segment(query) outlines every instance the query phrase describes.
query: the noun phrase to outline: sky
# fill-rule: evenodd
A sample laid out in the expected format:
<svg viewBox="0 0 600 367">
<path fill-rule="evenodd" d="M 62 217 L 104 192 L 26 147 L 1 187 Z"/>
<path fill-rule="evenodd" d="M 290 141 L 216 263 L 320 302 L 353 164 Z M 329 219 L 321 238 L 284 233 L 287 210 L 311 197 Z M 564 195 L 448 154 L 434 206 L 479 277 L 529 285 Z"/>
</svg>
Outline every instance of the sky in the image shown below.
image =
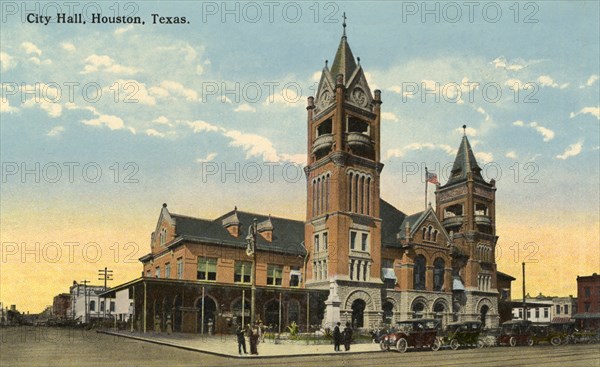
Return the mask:
<svg viewBox="0 0 600 367">
<path fill-rule="evenodd" d="M 171 212 L 212 219 L 234 208 L 301 220 L 305 219 L 306 98 L 314 94 L 325 60 L 331 65 L 342 33 L 342 14 L 346 14 L 348 42 L 363 67 L 372 90 L 382 90 L 382 197 L 408 215 L 423 210 L 425 165 L 445 183 L 463 132 L 463 123 L 485 177 L 496 180 L 497 269 L 515 276 L 513 297 L 520 298 L 521 262 L 527 263 L 527 289 L 530 294 L 576 295 L 576 276 L 600 273 L 599 176 L 600 65 L 598 1 L 472 2 L 351 1 L 347 2 L 145 2 L 52 2 L 1 2 L 0 65 L 1 76 L 0 125 L 2 175 L 0 206 L 1 219 L 0 301 L 24 311 L 39 312 L 76 280 L 99 284 L 98 269 L 113 269 L 115 286 L 139 276 L 143 268 L 137 259 L 150 251 L 149 240 L 164 202 Z M 144 24 L 93 24 L 93 14 L 138 16 Z M 58 13 L 82 13 L 86 24 L 56 23 Z M 37 23 L 38 15 L 53 17 L 49 24 Z M 431 185 L 428 201 L 435 201 Z"/>
</svg>

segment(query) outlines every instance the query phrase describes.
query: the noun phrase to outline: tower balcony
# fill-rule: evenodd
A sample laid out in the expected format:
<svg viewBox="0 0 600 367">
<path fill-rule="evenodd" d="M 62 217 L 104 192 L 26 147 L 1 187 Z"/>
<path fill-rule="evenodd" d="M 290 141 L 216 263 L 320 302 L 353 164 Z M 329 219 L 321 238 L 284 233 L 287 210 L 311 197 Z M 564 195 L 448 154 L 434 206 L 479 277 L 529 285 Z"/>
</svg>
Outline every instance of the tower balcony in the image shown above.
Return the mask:
<svg viewBox="0 0 600 367">
<path fill-rule="evenodd" d="M 347 135 L 347 143 L 350 147 L 354 149 L 365 150 L 369 150 L 373 149 L 373 142 L 369 136 L 359 132 L 348 132 Z"/>
<path fill-rule="evenodd" d="M 475 215 L 475 223 L 478 225 L 484 225 L 491 226 L 492 223 L 490 217 L 483 215 Z"/>
<path fill-rule="evenodd" d="M 319 136 L 313 141 L 312 148 L 312 153 L 314 154 L 322 150 L 330 150 L 333 144 L 334 140 L 334 138 L 332 134 L 324 134 L 320 136 Z"/>
<path fill-rule="evenodd" d="M 463 224 L 464 218 L 463 216 L 455 216 L 451 217 L 448 217 L 443 219 L 442 224 L 445 227 L 455 226 L 459 226 Z"/>
</svg>

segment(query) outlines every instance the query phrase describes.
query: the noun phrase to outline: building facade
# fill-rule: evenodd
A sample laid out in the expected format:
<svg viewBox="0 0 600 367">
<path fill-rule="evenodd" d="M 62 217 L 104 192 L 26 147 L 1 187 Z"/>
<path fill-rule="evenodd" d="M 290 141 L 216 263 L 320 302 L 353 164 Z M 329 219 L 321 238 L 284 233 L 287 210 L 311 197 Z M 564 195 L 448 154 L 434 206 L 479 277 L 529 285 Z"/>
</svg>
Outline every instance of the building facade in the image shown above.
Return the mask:
<svg viewBox="0 0 600 367">
<path fill-rule="evenodd" d="M 70 293 L 63 293 L 56 295 L 53 299 L 52 312 L 52 316 L 56 318 L 64 319 L 68 318 L 69 313 L 68 312 L 71 302 L 71 298 L 72 298 Z"/>
<path fill-rule="evenodd" d="M 588 329 L 600 329 L 600 275 L 596 273 L 588 276 L 577 276 L 577 312 L 574 317 L 578 322 L 580 327 Z"/>
<path fill-rule="evenodd" d="M 172 213 L 164 203 L 150 241 L 150 252 L 139 260 L 143 263 L 142 277 L 114 288 L 104 295 L 111 297 L 126 289 L 133 300 L 133 327 L 143 331 L 164 330 L 169 321 L 175 330 L 204 333 L 229 333 L 238 323 L 248 323 L 254 267 L 256 317 L 274 331 L 282 331 L 294 321 L 305 330 L 317 327 L 330 327 L 336 322 L 349 322 L 356 328 L 375 328 L 409 318 L 438 318 L 443 322 L 481 320 L 486 327 L 496 327 L 499 322 L 497 274 L 495 260 L 495 247 L 498 239 L 495 228 L 495 183 L 484 181 L 467 136 L 462 137 L 449 181 L 436 187 L 436 205 L 409 216 L 382 199 L 380 194 L 381 162 L 381 91 L 371 91 L 359 59 L 355 58 L 348 43 L 345 27 L 332 66 L 325 62 L 316 96 L 308 98 L 307 113 L 306 220 L 299 221 L 235 209 L 215 219 L 200 219 Z M 248 239 L 256 222 L 256 262 L 248 250 Z"/>
</svg>

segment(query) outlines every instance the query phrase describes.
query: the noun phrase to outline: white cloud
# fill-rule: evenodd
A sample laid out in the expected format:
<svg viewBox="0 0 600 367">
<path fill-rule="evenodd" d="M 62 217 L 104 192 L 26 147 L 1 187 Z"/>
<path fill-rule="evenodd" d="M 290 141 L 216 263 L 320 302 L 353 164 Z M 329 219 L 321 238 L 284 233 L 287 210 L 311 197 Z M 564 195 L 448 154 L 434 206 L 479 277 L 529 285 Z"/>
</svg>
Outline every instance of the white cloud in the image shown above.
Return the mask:
<svg viewBox="0 0 600 367">
<path fill-rule="evenodd" d="M 195 120 L 197 121 L 188 121 L 187 124 L 194 132 L 194 133 L 209 132 L 222 130 L 222 129 L 216 126 L 204 121 L 200 120 Z"/>
<path fill-rule="evenodd" d="M 470 137 L 474 137 L 478 135 L 478 131 L 474 128 L 470 127 L 468 127 L 465 129 L 464 129 L 461 127 L 457 128 L 454 130 L 460 134 L 460 136 L 463 136 L 466 131 L 466 135 Z M 476 141 L 474 139 L 472 142 L 471 140 L 471 145 L 474 146 L 476 145 Z"/>
<path fill-rule="evenodd" d="M 578 115 L 583 114 L 589 114 L 596 117 L 596 118 L 600 120 L 600 108 L 598 107 L 585 107 L 576 113 L 571 111 L 570 118 L 573 118 Z"/>
<path fill-rule="evenodd" d="M 41 56 L 42 52 L 36 45 L 30 42 L 23 42 L 21 45 L 21 46 L 25 51 L 28 54 L 36 54 L 39 56 Z"/>
<path fill-rule="evenodd" d="M 481 163 L 485 164 L 489 163 L 493 161 L 493 154 L 488 152 L 476 152 L 475 155 L 476 159 Z"/>
<path fill-rule="evenodd" d="M 504 69 L 508 71 L 519 71 L 524 68 L 528 66 L 523 63 L 524 62 L 518 61 L 514 61 L 513 63 L 509 63 L 505 57 L 504 56 L 500 56 L 491 62 L 497 69 Z"/>
<path fill-rule="evenodd" d="M 583 146 L 583 142 L 577 142 L 579 143 L 572 144 L 567 147 L 563 153 L 556 156 L 557 159 L 565 160 L 571 157 L 577 156 L 577 155 L 581 153 Z"/>
<path fill-rule="evenodd" d="M 61 43 L 62 48 L 67 51 L 69 52 L 73 52 L 76 51 L 76 48 L 74 44 L 69 42 L 63 42 L 65 43 Z"/>
<path fill-rule="evenodd" d="M 133 29 L 133 25 L 128 25 L 128 26 L 117 28 L 114 32 L 115 35 L 120 35 L 127 32 L 132 29 Z"/>
<path fill-rule="evenodd" d="M 115 92 L 116 94 L 115 83 L 118 88 L 118 96 L 119 100 L 128 103 L 138 103 L 146 105 L 153 106 L 156 104 L 156 100 L 154 96 L 151 96 L 145 84 L 134 80 L 117 79 L 111 86 L 103 88 L 103 92 L 114 95 Z"/>
<path fill-rule="evenodd" d="M 104 72 L 119 74 L 135 74 L 139 72 L 139 69 L 134 68 L 125 66 L 118 64 L 110 57 L 106 55 L 102 55 L 92 54 L 85 59 L 86 64 L 81 74 L 87 74 L 99 71 Z"/>
<path fill-rule="evenodd" d="M 231 139 L 230 146 L 243 148 L 246 152 L 246 159 L 253 157 L 262 157 L 263 160 L 269 162 L 278 162 L 280 159 L 271 141 L 265 137 L 255 134 L 249 133 L 245 133 L 235 130 L 231 130 L 224 133 L 225 136 Z"/>
<path fill-rule="evenodd" d="M 517 155 L 515 151 L 510 151 L 505 154 L 505 157 L 513 159 L 517 159 Z"/>
<path fill-rule="evenodd" d="M 157 86 L 149 88 L 149 92 L 155 96 L 159 97 L 164 98 L 171 96 L 179 96 L 184 98 L 189 101 L 198 101 L 198 93 L 192 89 L 187 88 L 180 83 L 173 81 L 168 80 L 164 80 Z"/>
<path fill-rule="evenodd" d="M 95 113 L 97 117 L 93 119 L 87 120 L 81 120 L 84 124 L 92 126 L 101 126 L 103 125 L 107 127 L 111 130 L 117 130 L 122 129 L 125 127 L 122 119 L 116 116 L 112 115 L 107 115 L 96 112 Z"/>
<path fill-rule="evenodd" d="M 50 130 L 47 134 L 47 136 L 55 137 L 58 136 L 65 130 L 63 126 L 56 126 Z"/>
<path fill-rule="evenodd" d="M 32 98 L 25 101 L 26 102 L 21 105 L 26 108 L 30 108 L 37 107 L 47 112 L 50 117 L 55 118 L 62 116 L 62 105 L 59 103 L 50 102 L 47 98 L 38 98 L 36 101 L 36 98 Z"/>
<path fill-rule="evenodd" d="M 534 121 L 527 124 L 521 120 L 518 120 L 514 122 L 513 123 L 514 126 L 524 127 L 528 127 L 532 128 L 538 132 L 543 138 L 543 142 L 547 142 L 551 140 L 555 137 L 555 132 L 550 129 L 546 127 L 542 126 L 538 123 Z"/>
<path fill-rule="evenodd" d="M 151 129 L 147 129 L 145 132 L 147 136 L 164 138 L 165 136 L 165 134 L 158 131 L 154 129 L 150 128 Z"/>
<path fill-rule="evenodd" d="M 253 107 L 246 103 L 243 103 L 236 108 L 235 107 L 234 112 L 256 112 L 256 108 Z"/>
<path fill-rule="evenodd" d="M 206 157 L 202 158 L 198 158 L 197 157 L 196 162 L 200 163 L 204 163 L 213 161 L 216 157 L 218 154 L 214 152 L 210 153 L 208 153 Z"/>
<path fill-rule="evenodd" d="M 540 86 L 549 87 L 563 89 L 564 89 L 569 86 L 569 83 L 565 83 L 561 84 L 560 85 L 553 80 L 550 76 L 547 75 L 543 75 L 539 77 L 537 81 L 542 85 Z"/>
<path fill-rule="evenodd" d="M 382 120 L 397 122 L 399 121 L 399 119 L 394 113 L 390 112 L 382 112 L 381 115 Z"/>
<path fill-rule="evenodd" d="M 14 67 L 16 64 L 13 57 L 8 54 L 4 52 L 0 52 L 0 70 L 5 71 L 6 71 Z"/>
<path fill-rule="evenodd" d="M 592 74 L 588 79 L 585 84 L 579 86 L 581 87 L 578 88 L 583 88 L 590 87 L 596 83 L 599 79 L 599 76 L 595 74 Z"/>
<path fill-rule="evenodd" d="M 42 60 L 40 58 L 36 57 L 32 57 L 28 60 L 37 65 L 48 65 L 52 64 L 52 60 L 48 59 Z"/>
<path fill-rule="evenodd" d="M 170 123 L 170 120 L 166 117 L 162 115 L 160 116 L 151 122 L 158 124 L 170 126 L 174 126 Z"/>
<path fill-rule="evenodd" d="M 263 104 L 268 106 L 269 105 L 280 105 L 286 107 L 296 107 L 301 105 L 302 100 L 301 95 L 298 95 L 298 91 L 294 88 L 288 88 L 277 91 L 270 95 L 266 98 Z"/>
<path fill-rule="evenodd" d="M 18 108 L 10 106 L 8 99 L 4 98 L 0 98 L 0 113 L 13 113 L 19 110 L 18 109 Z"/>
<path fill-rule="evenodd" d="M 509 89 L 513 90 L 524 89 L 525 83 L 518 79 L 510 78 L 512 79 L 508 79 L 504 84 L 509 87 Z"/>
<path fill-rule="evenodd" d="M 426 149 L 432 150 L 437 149 L 441 150 L 452 156 L 456 154 L 457 150 L 453 148 L 446 144 L 421 143 L 412 143 L 402 148 L 388 149 L 386 157 L 388 159 L 394 157 L 400 158 L 405 156 L 408 152 L 413 151 L 418 151 Z"/>
</svg>

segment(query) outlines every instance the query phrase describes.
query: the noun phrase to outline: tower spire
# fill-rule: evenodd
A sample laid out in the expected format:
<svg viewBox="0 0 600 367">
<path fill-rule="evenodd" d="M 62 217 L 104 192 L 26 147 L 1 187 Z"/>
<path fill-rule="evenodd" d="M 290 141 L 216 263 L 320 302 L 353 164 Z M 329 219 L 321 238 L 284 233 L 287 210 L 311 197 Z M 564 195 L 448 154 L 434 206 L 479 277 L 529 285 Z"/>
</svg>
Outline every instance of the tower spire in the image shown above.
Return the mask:
<svg viewBox="0 0 600 367">
<path fill-rule="evenodd" d="M 466 131 L 467 125 L 463 125 L 462 128 L 463 126 L 463 136 L 466 136 Z"/>
<path fill-rule="evenodd" d="M 347 27 L 346 20 L 347 18 L 345 12 L 343 14 L 343 37 L 346 37 L 346 25 Z"/>
</svg>

